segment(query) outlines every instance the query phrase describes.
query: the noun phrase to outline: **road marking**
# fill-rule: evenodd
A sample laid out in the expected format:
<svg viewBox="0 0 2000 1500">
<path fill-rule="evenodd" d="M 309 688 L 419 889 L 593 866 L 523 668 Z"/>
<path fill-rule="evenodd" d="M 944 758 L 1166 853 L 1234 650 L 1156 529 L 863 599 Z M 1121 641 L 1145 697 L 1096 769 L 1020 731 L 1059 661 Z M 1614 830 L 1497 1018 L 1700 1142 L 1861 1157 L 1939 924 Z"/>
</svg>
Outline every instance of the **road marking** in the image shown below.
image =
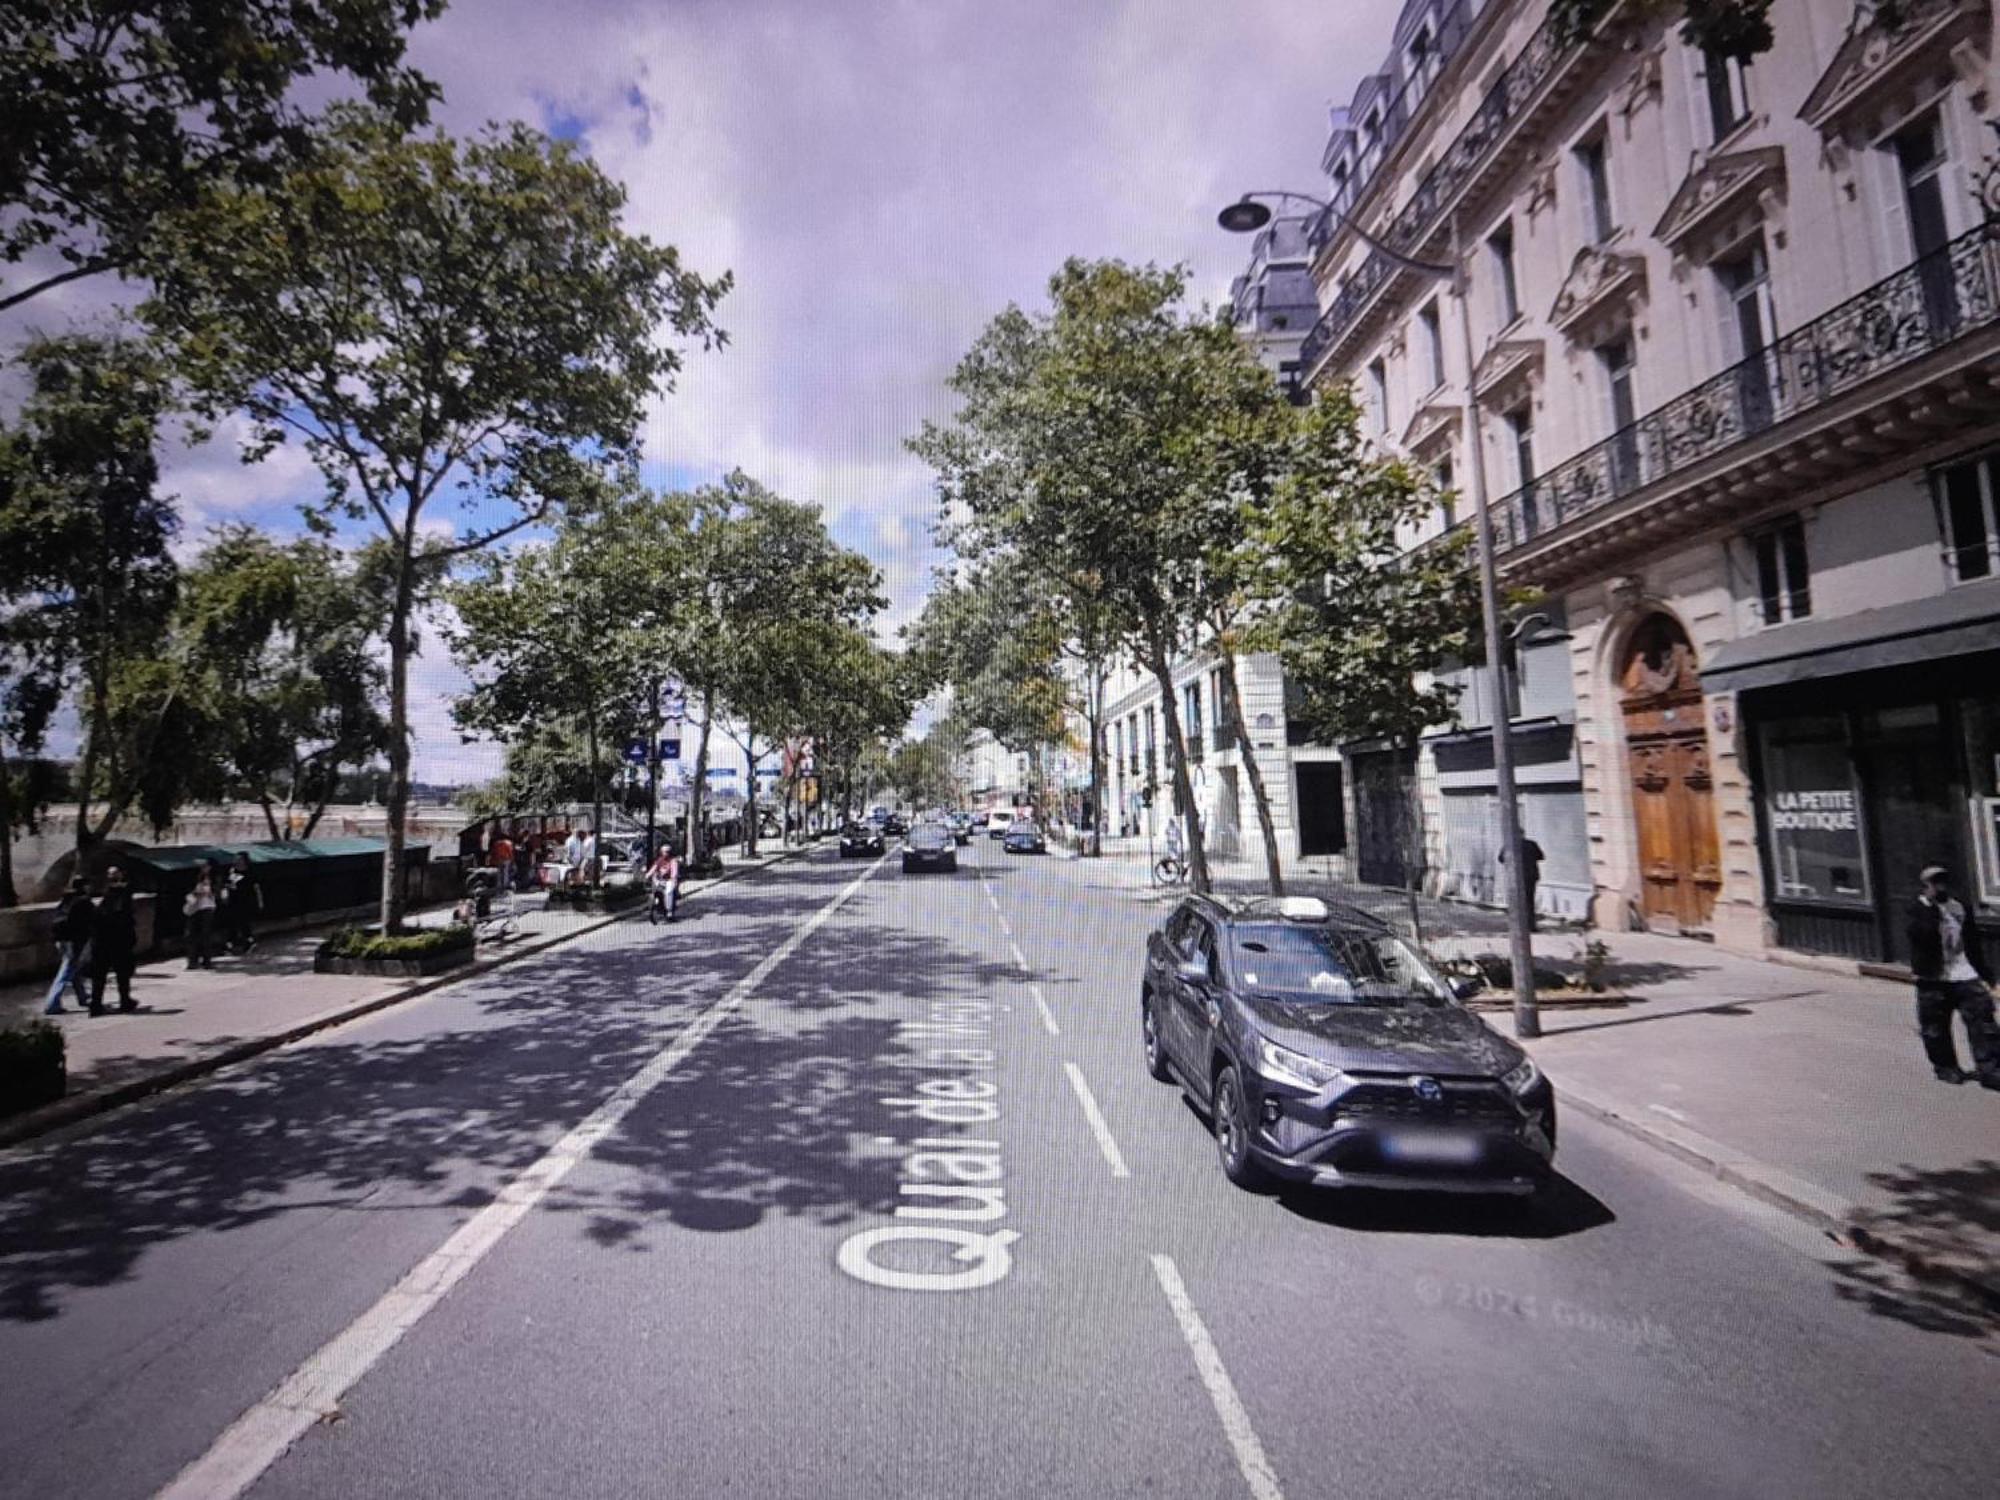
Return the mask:
<svg viewBox="0 0 2000 1500">
<path fill-rule="evenodd" d="M 1004 925 L 1006 919 L 990 887 L 983 887 L 985 896 L 989 904 Z"/>
<path fill-rule="evenodd" d="M 206 1451 L 159 1492 L 159 1500 L 230 1500 L 242 1494 L 317 1422 L 513 1228 L 780 965 L 834 915 L 887 860 L 886 852 L 686 1027 L 672 1043 L 619 1086 L 607 1100 L 503 1188 L 493 1202 L 472 1217 L 371 1307 L 227 1428 Z"/>
<path fill-rule="evenodd" d="M 1081 1069 L 1075 1063 L 1065 1061 L 1064 1066 L 1070 1082 L 1100 1149 L 1110 1167 L 1112 1175 L 1117 1178 L 1129 1178 L 1131 1174 L 1128 1167 Z"/>
<path fill-rule="evenodd" d="M 1030 983 L 1031 994 L 1040 1012 L 1042 1021 L 1046 1031 L 1052 1036 L 1060 1036 L 1061 1032 L 1051 1009 L 1039 985 Z"/>
<path fill-rule="evenodd" d="M 1171 1256 L 1156 1253 L 1151 1256 L 1152 1266 L 1193 1354 L 1197 1370 L 1213 1402 L 1246 1483 L 1256 1500 L 1283 1500 L 1275 1474 L 1250 1423 L 1249 1416 L 1221 1360 L 1218 1350 L 1194 1307 Z"/>
<path fill-rule="evenodd" d="M 1010 953 L 1018 967 L 1023 971 L 1024 975 L 1031 971 L 1031 967 L 1022 951 L 1010 932 L 1009 941 Z"/>
</svg>

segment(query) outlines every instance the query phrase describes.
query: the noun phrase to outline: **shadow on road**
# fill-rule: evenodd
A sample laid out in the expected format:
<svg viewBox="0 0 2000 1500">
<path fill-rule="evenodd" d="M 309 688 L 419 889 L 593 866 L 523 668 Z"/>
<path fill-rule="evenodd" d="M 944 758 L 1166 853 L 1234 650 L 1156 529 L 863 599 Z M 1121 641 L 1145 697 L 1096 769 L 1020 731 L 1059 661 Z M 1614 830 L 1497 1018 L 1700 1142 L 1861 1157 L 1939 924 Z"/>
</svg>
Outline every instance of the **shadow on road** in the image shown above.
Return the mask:
<svg viewBox="0 0 2000 1500">
<path fill-rule="evenodd" d="M 1541 1196 L 1530 1200 L 1462 1195 L 1352 1189 L 1334 1190 L 1287 1187 L 1276 1195 L 1278 1203 L 1294 1216 L 1332 1228 L 1371 1234 L 1410 1234 L 1548 1240 L 1562 1238 L 1610 1225 L 1617 1217 L 1599 1198 L 1568 1178 L 1558 1175 Z"/>
<path fill-rule="evenodd" d="M 1920 1278 L 1880 1259 L 1835 1266 L 1837 1296 L 1877 1314 L 1933 1332 L 1976 1338 L 2000 1333 L 2000 1161 L 1985 1159 L 1946 1169 L 1885 1171 L 1870 1174 L 1870 1183 L 1890 1197 L 1887 1205 L 1856 1216 L 1850 1225 L 1858 1238 L 1875 1236 L 1891 1260 L 1921 1259 L 1926 1274 Z M 1937 1279 L 1940 1268 L 1982 1277 L 1988 1288 L 1983 1292 L 1958 1280 Z"/>
<path fill-rule="evenodd" d="M 237 1230 L 303 1209 L 431 1210 L 482 1203 L 602 1101 L 854 874 L 818 862 L 781 866 L 701 898 L 686 913 L 706 915 L 698 934 L 632 924 L 453 987 L 419 1006 L 292 1048 L 112 1117 L 94 1130 L 0 1156 L 0 1321 L 59 1317 L 65 1291 L 123 1281 L 148 1249 L 195 1233 Z M 943 938 L 892 930 L 856 912 L 795 953 L 782 972 L 795 1024 L 762 1032 L 739 1018 L 723 1025 L 602 1152 L 641 1165 L 647 1185 L 632 1202 L 592 1207 L 591 1232 L 601 1241 L 627 1242 L 651 1212 L 714 1229 L 752 1221 L 769 1209 L 836 1216 L 880 1203 L 884 1180 L 858 1156 L 852 1137 L 882 1131 L 878 1108 L 853 1083 L 863 1070 L 895 1061 L 892 1020 L 839 1012 L 900 993 L 934 995 L 944 972 L 969 989 L 989 985 L 1005 968 L 978 964 Z M 397 1037 L 398 1026 L 437 1028 Z"/>
</svg>

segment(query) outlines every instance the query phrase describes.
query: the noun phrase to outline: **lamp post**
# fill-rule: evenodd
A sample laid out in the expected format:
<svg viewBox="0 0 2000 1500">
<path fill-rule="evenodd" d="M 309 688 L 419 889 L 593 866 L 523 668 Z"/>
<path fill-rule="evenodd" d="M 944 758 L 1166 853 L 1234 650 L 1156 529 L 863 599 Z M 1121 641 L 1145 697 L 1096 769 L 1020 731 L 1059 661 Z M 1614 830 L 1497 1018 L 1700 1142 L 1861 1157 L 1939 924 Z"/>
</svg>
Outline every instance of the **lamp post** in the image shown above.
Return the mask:
<svg viewBox="0 0 2000 1500">
<path fill-rule="evenodd" d="M 1413 259 L 1381 243 L 1323 199 L 1285 190 L 1250 191 L 1218 213 L 1218 226 L 1232 233 L 1254 232 L 1270 222 L 1273 212 L 1260 198 L 1287 199 L 1306 203 L 1350 228 L 1363 243 L 1405 269 L 1449 281 L 1456 304 L 1466 383 L 1467 436 L 1471 462 L 1471 496 L 1475 517 L 1489 694 L 1492 704 L 1492 741 L 1502 845 L 1506 855 L 1511 969 L 1514 982 L 1513 1016 L 1517 1036 L 1531 1038 L 1541 1035 L 1535 996 L 1526 875 L 1521 855 L 1522 837 L 1517 805 L 1510 720 L 1504 687 L 1501 641 L 1501 614 L 1493 526 L 1487 505 L 1480 406 L 1472 387 L 1474 360 L 1466 264 L 1458 216 L 1453 216 L 1450 264 Z"/>
</svg>

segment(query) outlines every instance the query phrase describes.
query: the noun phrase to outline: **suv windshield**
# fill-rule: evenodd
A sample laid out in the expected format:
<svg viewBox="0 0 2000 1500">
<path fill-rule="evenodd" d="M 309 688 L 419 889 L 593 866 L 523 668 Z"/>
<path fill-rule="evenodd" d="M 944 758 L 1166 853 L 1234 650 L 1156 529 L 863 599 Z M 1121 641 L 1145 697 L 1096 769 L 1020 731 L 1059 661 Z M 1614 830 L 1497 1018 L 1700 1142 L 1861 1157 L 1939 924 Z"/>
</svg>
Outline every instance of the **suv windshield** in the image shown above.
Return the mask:
<svg viewBox="0 0 2000 1500">
<path fill-rule="evenodd" d="M 1242 925 L 1232 931 L 1236 965 L 1246 997 L 1330 1004 L 1442 1004 L 1448 999 L 1445 987 L 1402 940 L 1392 935 L 1292 923 Z"/>
</svg>

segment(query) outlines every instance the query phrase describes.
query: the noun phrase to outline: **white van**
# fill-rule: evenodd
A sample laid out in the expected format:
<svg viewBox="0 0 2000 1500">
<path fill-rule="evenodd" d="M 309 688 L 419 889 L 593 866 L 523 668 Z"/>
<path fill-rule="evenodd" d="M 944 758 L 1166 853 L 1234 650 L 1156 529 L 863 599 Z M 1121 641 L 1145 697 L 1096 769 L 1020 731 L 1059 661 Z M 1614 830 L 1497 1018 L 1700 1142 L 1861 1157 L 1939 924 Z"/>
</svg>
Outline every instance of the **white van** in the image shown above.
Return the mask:
<svg viewBox="0 0 2000 1500">
<path fill-rule="evenodd" d="M 1017 813 L 1011 809 L 993 809 L 988 813 L 986 823 L 986 833 L 991 838 L 1001 838 L 1018 819 Z"/>
</svg>

